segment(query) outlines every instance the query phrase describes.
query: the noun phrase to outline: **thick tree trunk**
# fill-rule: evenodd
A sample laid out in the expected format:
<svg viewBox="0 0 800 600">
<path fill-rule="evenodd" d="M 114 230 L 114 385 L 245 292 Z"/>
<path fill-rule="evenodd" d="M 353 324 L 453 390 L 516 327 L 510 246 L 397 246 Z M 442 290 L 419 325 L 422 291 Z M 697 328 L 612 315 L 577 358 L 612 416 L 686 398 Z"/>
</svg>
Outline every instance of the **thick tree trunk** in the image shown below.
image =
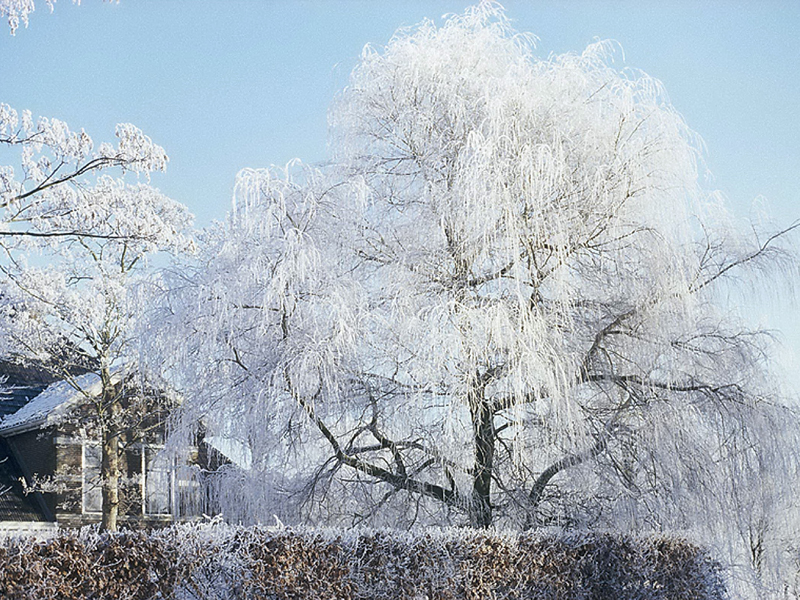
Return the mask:
<svg viewBox="0 0 800 600">
<path fill-rule="evenodd" d="M 102 465 L 101 470 L 102 492 L 102 514 L 101 529 L 108 531 L 116 531 L 118 526 L 120 495 L 119 487 L 120 469 L 118 418 L 121 408 L 111 381 L 110 374 L 104 372 L 101 376 L 103 383 L 104 404 L 106 413 L 103 420 L 102 435 Z"/>
<path fill-rule="evenodd" d="M 495 445 L 494 414 L 482 399 L 478 399 L 470 403 L 474 437 L 475 456 L 474 463 L 474 476 L 472 496 L 469 509 L 470 525 L 479 528 L 487 528 L 492 524 L 491 483 Z"/>
</svg>

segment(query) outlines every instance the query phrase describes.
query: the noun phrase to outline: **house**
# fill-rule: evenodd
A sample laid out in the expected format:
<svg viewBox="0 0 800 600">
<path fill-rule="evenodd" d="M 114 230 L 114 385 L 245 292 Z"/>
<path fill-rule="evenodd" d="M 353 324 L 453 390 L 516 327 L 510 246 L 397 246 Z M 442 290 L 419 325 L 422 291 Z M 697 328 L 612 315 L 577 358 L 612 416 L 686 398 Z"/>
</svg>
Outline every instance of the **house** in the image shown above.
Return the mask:
<svg viewBox="0 0 800 600">
<path fill-rule="evenodd" d="M 67 380 L 56 381 L 45 367 L 0 363 L 0 411 L 0 529 L 26 529 L 61 526 L 74 527 L 99 522 L 101 518 L 102 496 L 100 481 L 101 457 L 100 439 L 92 404 L 102 389 L 97 373 L 81 370 Z M 179 519 L 193 518 L 205 509 L 197 477 L 198 465 L 207 463 L 207 447 L 201 442 L 179 462 L 158 451 L 164 447 L 166 421 L 170 405 L 164 392 L 147 388 L 133 377 L 117 374 L 114 379 L 125 407 L 126 421 L 121 438 L 121 500 L 118 524 L 128 527 L 162 526 Z"/>
</svg>

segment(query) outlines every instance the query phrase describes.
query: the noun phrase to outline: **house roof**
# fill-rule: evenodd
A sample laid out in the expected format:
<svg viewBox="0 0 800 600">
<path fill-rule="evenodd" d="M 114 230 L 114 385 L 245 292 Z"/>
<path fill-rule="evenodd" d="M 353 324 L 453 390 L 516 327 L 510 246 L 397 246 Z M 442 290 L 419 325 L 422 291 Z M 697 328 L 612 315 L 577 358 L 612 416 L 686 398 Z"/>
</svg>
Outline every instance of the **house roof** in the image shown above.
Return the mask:
<svg viewBox="0 0 800 600">
<path fill-rule="evenodd" d="M 56 381 L 57 377 L 53 374 L 51 369 L 44 363 L 32 360 L 26 361 L 8 359 L 0 361 L 0 374 L 7 385 L 49 384 Z"/>
<path fill-rule="evenodd" d="M 0 422 L 0 435 L 8 435 L 55 424 L 61 421 L 69 410 L 88 396 L 97 396 L 101 391 L 101 382 L 99 376 L 93 373 L 86 373 L 73 378 L 70 382 L 60 381 L 50 384 L 39 394 L 11 414 L 4 416 Z"/>
<path fill-rule="evenodd" d="M 31 400 L 40 394 L 49 384 L 53 383 L 56 379 L 45 366 L 39 363 L 31 362 L 23 363 L 10 360 L 2 360 L 0 364 L 0 419 L 16 412 Z"/>
<path fill-rule="evenodd" d="M 36 385 L 18 386 L 20 385 L 4 386 L 0 385 L 0 421 L 5 417 L 14 413 L 24 406 L 31 400 L 40 394 L 47 387 L 45 383 L 41 385 Z"/>
<path fill-rule="evenodd" d="M 205 436 L 204 440 L 206 444 L 241 469 L 248 470 L 252 467 L 252 450 L 245 442 L 229 437 L 220 435 L 216 436 Z"/>
<path fill-rule="evenodd" d="M 12 357 L 0 360 L 0 421 L 8 415 L 14 414 L 29 402 L 38 396 L 51 384 L 59 379 L 52 364 L 40 360 L 30 359 L 25 360 Z M 61 371 L 76 376 L 87 372 L 91 366 L 88 360 L 83 358 L 79 355 L 76 360 L 69 362 L 61 360 Z"/>
</svg>

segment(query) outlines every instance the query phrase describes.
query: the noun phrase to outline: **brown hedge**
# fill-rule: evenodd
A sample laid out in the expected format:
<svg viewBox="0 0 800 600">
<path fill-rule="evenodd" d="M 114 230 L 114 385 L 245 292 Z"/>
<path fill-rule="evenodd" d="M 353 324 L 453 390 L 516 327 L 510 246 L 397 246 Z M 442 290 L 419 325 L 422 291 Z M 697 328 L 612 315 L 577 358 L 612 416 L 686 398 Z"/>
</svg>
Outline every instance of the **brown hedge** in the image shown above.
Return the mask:
<svg viewBox="0 0 800 600">
<path fill-rule="evenodd" d="M 352 533 L 212 525 L 183 525 L 149 533 L 128 531 L 111 535 L 88 530 L 62 532 L 47 541 L 23 538 L 0 540 L 0 598 L 11 600 L 84 599 L 166 600 L 277 599 L 363 600 L 377 598 L 389 600 L 521 599 L 552 600 L 719 600 L 726 597 L 718 566 L 701 549 L 687 542 L 668 538 L 639 538 L 613 534 L 586 534 L 566 536 L 509 535 L 453 530 L 414 534 L 384 531 Z"/>
</svg>

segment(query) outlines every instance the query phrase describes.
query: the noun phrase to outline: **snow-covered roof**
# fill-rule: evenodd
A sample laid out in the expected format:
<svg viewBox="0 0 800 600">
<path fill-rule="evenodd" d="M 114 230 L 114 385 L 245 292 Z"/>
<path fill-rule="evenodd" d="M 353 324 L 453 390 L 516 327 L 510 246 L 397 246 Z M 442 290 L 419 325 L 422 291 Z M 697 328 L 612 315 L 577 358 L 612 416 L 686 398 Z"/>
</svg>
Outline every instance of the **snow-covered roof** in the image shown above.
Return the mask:
<svg viewBox="0 0 800 600">
<path fill-rule="evenodd" d="M 71 382 L 61 381 L 51 384 L 41 393 L 13 414 L 8 415 L 0 421 L 0 434 L 19 432 L 44 426 L 55 425 L 65 416 L 68 410 L 86 399 L 86 395 L 95 396 L 101 392 L 102 388 L 100 377 L 94 373 L 87 373 L 74 377 Z"/>
<path fill-rule="evenodd" d="M 51 382 L 46 382 L 39 385 L 28 385 L 24 386 L 18 385 L 6 385 L 0 384 L 0 421 L 6 416 L 14 413 L 24 406 L 31 400 L 43 392 Z"/>
<path fill-rule="evenodd" d="M 205 436 L 205 443 L 227 458 L 234 464 L 242 469 L 249 470 L 252 465 L 252 451 L 246 443 L 228 436 Z"/>
</svg>

